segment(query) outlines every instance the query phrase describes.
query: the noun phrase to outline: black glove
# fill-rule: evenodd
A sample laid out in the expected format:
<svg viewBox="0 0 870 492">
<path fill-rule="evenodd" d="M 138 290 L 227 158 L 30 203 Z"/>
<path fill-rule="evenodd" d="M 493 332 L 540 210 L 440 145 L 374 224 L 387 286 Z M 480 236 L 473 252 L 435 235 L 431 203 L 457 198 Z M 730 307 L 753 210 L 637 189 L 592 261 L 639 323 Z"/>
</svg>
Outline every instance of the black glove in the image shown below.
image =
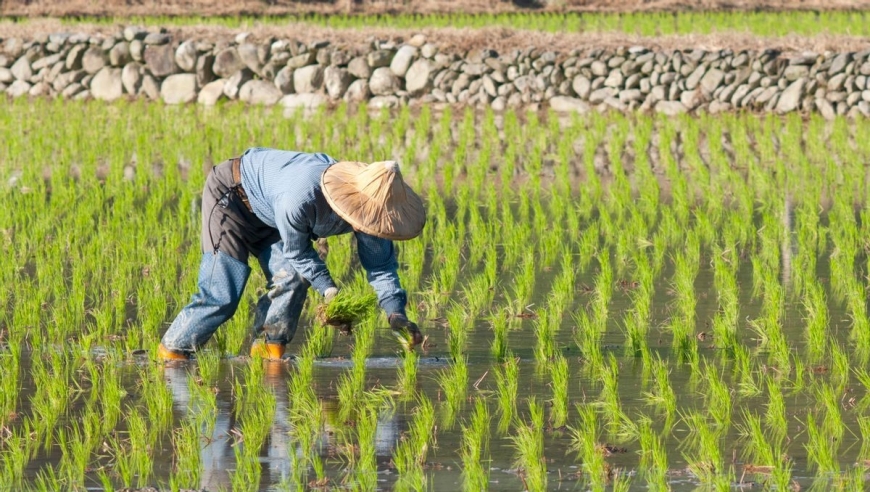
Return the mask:
<svg viewBox="0 0 870 492">
<path fill-rule="evenodd" d="M 409 320 L 404 314 L 395 313 L 388 316 L 390 327 L 394 334 L 402 345 L 408 350 L 413 350 L 415 346 L 423 343 L 424 338 L 416 323 Z"/>
</svg>

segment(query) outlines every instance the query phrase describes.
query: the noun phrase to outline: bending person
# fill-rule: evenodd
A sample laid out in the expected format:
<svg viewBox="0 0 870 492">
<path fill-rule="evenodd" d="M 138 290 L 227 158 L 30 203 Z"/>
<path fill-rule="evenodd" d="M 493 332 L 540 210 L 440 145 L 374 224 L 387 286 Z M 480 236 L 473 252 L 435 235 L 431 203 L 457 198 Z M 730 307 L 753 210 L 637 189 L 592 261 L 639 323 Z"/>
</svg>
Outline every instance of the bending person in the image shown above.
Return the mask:
<svg viewBox="0 0 870 492">
<path fill-rule="evenodd" d="M 254 325 L 255 336 L 251 355 L 280 360 L 295 332 L 310 285 L 328 302 L 339 292 L 325 264 L 318 256 L 312 244 L 316 239 L 351 232 L 355 233 L 360 261 L 394 332 L 408 340 L 411 348 L 422 342 L 423 337 L 416 324 L 408 320 L 405 313 L 406 294 L 400 285 L 394 240 L 412 239 L 420 234 L 425 223 L 425 213 L 421 199 L 403 180 L 397 163 L 392 161 L 371 163 L 337 162 L 326 154 L 251 148 L 241 156 L 216 165 L 207 178 L 203 193 L 201 246 L 203 253 L 199 269 L 198 290 L 188 305 L 181 310 L 163 337 L 158 350 L 158 357 L 167 360 L 184 360 L 205 344 L 220 326 L 235 314 L 250 272 L 248 255 L 257 257 L 268 281 L 268 292 L 258 300 Z"/>
</svg>

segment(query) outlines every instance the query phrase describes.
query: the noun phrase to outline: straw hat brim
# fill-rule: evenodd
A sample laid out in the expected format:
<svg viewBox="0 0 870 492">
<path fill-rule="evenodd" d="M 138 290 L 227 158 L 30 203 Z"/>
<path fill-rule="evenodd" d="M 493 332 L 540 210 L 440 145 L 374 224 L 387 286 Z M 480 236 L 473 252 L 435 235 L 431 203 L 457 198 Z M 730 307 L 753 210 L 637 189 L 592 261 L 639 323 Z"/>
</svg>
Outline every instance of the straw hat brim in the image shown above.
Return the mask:
<svg viewBox="0 0 870 492">
<path fill-rule="evenodd" d="M 426 221 L 425 209 L 422 200 L 402 179 L 397 162 L 381 162 L 369 164 L 359 162 L 343 161 L 329 166 L 321 175 L 321 188 L 328 203 L 336 213 L 356 230 L 378 237 L 391 240 L 407 240 L 415 238 L 421 233 Z"/>
</svg>

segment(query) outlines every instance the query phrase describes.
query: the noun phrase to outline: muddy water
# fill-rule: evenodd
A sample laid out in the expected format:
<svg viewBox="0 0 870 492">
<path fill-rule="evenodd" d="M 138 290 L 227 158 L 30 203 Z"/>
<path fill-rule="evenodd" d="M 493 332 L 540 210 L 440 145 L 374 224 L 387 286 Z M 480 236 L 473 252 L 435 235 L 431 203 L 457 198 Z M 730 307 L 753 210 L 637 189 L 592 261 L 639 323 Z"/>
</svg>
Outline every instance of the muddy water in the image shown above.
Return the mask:
<svg viewBox="0 0 870 492">
<path fill-rule="evenodd" d="M 492 419 L 489 471 L 490 490 L 523 490 L 523 483 L 516 471 L 516 453 L 509 435 L 499 434 L 490 328 L 482 319 L 470 329 L 467 349 L 469 374 L 468 401 L 452 427 L 442 425 L 443 396 L 436 377 L 450 365 L 446 327 L 430 319 L 420 323 L 430 337 L 431 347 L 420 355 L 417 389 L 435 404 L 438 427 L 426 464 L 426 489 L 451 492 L 462 488 L 459 424 L 468 418 L 473 398 L 487 398 Z M 246 362 L 230 359 L 221 361 L 217 389 L 217 413 L 214 432 L 203 441 L 201 452 L 201 488 L 211 491 L 230 490 L 235 461 L 233 431 L 238 425 L 233 412 L 232 380 Z M 301 453 L 290 436 L 288 382 L 294 371 L 291 363 L 266 379 L 277 400 L 275 418 L 260 456 L 262 468 L 261 490 L 293 490 L 291 455 Z M 618 322 L 631 304 L 628 292 L 617 288 L 610 305 L 611 319 L 602 340 L 604 353 L 614 355 L 619 365 L 619 397 L 627 416 L 658 415 L 640 396 L 651 387 L 643 378 L 641 360 L 623 350 L 624 336 Z M 667 361 L 679 411 L 704 410 L 703 389 L 693 382 L 688 365 L 680 364 L 671 347 L 671 334 L 661 327 L 668 321 L 671 298 L 667 282 L 672 272 L 666 270 L 657 282 L 649 341 L 651 351 Z M 832 477 L 818 479 L 808 460 L 804 427 L 807 413 L 818 405 L 806 391 L 793 396 L 785 389 L 789 430 L 787 453 L 792 462 L 792 480 L 802 488 L 833 486 Z M 520 360 L 519 415 L 526 420 L 528 397 L 546 402 L 552 398 L 551 388 L 534 360 L 535 335 L 530 320 L 521 320 L 509 336 L 509 347 Z M 585 490 L 581 463 L 573 449 L 570 429 L 545 429 L 545 454 L 550 490 Z M 398 402 L 394 407 L 381 409 L 378 419 L 377 436 L 378 488 L 391 490 L 399 479 L 390 460 L 413 415 L 414 404 Z M 315 388 L 329 423 L 338 417 L 336 382 L 351 366 L 352 338 L 337 336 L 331 358 L 316 361 Z M 733 391 L 732 426 L 718 445 L 734 482 L 763 481 L 765 476 L 742 472 L 745 443 L 738 435 L 742 409 L 763 413 L 767 401 L 764 395 L 746 398 Z M 568 427 L 576 424 L 576 406 L 593 404 L 601 392 L 601 383 L 586 376 L 572 333 L 572 321 L 566 320 L 558 335 L 558 345 L 569 362 L 571 377 Z M 688 427 L 678 417 L 666 424 L 663 418 L 653 418 L 665 444 L 669 466 L 669 484 L 674 491 L 695 490 L 700 482 L 687 470 L 688 462 L 684 456 Z M 383 329 L 367 363 L 367 388 L 396 386 L 400 360 L 396 356 L 396 345 Z M 613 453 L 605 459 L 615 471 L 633 480 L 630 490 L 647 490 L 645 480 L 639 476 L 639 444 L 635 441 L 623 441 L 602 431 L 601 444 L 612 445 Z M 196 362 L 164 367 L 161 375 L 172 396 L 175 428 L 190 411 L 189 379 L 197 377 Z M 843 472 L 865 459 L 856 419 L 861 414 L 848 406 L 849 394 L 844 395 L 842 413 L 847 430 L 835 456 Z M 717 306 L 709 258 L 702 258 L 702 266 L 695 283 L 698 297 L 696 333 L 708 331 Z M 750 296 L 751 268 L 746 262 L 737 276 L 741 291 L 741 343 L 750 348 L 756 345 L 747 321 L 759 315 L 759 303 Z M 153 451 L 154 473 L 147 483 L 166 488 L 174 469 L 172 441 L 165 436 Z M 320 450 L 332 485 L 341 486 L 348 464 L 335 453 L 335 437 L 327 430 L 321 437 Z M 804 338 L 801 308 L 791 301 L 784 316 L 784 331 L 791 345 L 800 355 Z M 731 390 L 737 389 L 730 375 L 732 366 L 711 343 L 696 339 L 700 359 L 716 365 Z M 25 469 L 30 481 L 61 462 L 61 451 L 56 446 L 38 453 Z M 121 406 L 135 401 L 139 385 L 139 365 L 154 364 L 143 356 L 122 369 L 128 394 Z M 847 316 L 842 306 L 830 301 L 831 327 L 840 327 L 838 341 L 848 349 Z M 22 412 L 27 413 L 34 385 L 25 378 L 20 399 Z M 82 397 L 73 400 L 68 415 L 77 415 L 88 395 L 85 385 Z M 112 467 L 112 460 L 99 456 L 92 458 L 93 468 Z M 859 401 L 865 392 L 854 380 L 848 388 Z M 304 329 L 290 348 L 297 351 L 305 341 Z M 87 476 L 94 489 L 101 488 L 96 474 L 91 470 Z M 807 374 L 808 381 L 825 381 L 825 374 Z M 580 309 L 590 299 L 580 294 L 575 306 Z M 579 284 L 592 285 L 593 277 L 580 277 Z M 540 277 L 537 284 L 549 286 L 550 278 Z M 820 265 L 820 278 L 827 278 L 826 265 Z M 22 374 L 29 374 L 26 354 Z M 123 414 L 117 432 L 124 434 Z"/>
</svg>

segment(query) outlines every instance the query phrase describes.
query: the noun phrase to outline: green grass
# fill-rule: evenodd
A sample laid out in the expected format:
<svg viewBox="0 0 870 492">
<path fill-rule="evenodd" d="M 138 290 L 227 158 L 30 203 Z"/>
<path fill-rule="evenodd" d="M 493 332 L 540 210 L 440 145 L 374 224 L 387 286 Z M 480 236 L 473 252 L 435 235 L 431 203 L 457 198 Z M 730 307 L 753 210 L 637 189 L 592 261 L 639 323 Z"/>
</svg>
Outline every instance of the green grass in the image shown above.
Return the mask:
<svg viewBox="0 0 870 492">
<path fill-rule="evenodd" d="M 537 13 L 467 14 L 438 14 L 430 15 L 408 14 L 370 16 L 354 15 L 329 15 L 234 17 L 202 17 L 196 16 L 87 19 L 85 20 L 108 24 L 118 23 L 156 26 L 211 25 L 251 29 L 261 25 L 274 26 L 302 23 L 341 29 L 361 29 L 373 26 L 384 28 L 414 29 L 448 27 L 463 28 L 504 27 L 547 32 L 618 32 L 648 36 L 676 34 L 702 34 L 722 32 L 745 32 L 765 36 L 835 34 L 866 36 L 868 32 L 866 13 L 862 11 L 843 11 L 821 12 L 806 11 L 776 12 L 735 12 L 623 13 Z"/>
</svg>

